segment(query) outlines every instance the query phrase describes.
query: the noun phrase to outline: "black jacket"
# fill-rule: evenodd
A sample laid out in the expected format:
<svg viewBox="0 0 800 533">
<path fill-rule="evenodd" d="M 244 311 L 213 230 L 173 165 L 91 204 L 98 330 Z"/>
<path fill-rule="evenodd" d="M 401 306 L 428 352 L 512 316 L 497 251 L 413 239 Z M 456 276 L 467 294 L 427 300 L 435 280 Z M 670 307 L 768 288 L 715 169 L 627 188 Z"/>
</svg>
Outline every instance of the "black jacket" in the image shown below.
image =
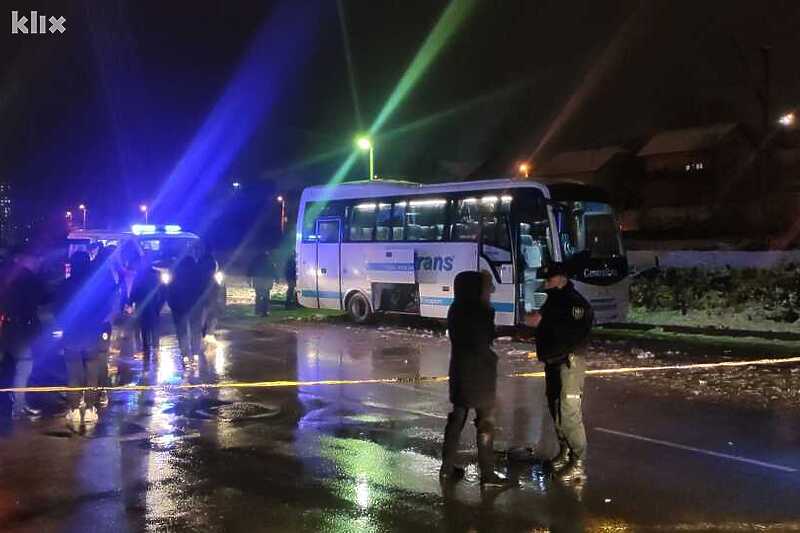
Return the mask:
<svg viewBox="0 0 800 533">
<path fill-rule="evenodd" d="M 495 337 L 494 318 L 494 310 L 480 300 L 482 280 L 479 272 L 462 272 L 455 279 L 455 300 L 448 310 L 448 329 L 451 342 L 451 355 L 449 373 L 450 400 L 454 405 L 468 407 L 491 407 L 495 402 L 498 358 L 490 346 Z"/>
<path fill-rule="evenodd" d="M 569 282 L 563 289 L 551 289 L 547 291 L 548 298 L 541 310 L 542 318 L 536 332 L 537 358 L 547 364 L 559 364 L 565 362 L 571 353 L 583 353 L 589 343 L 593 320 L 593 312 L 590 304 L 575 289 L 573 283 Z"/>
<path fill-rule="evenodd" d="M 44 283 L 38 275 L 23 266 L 11 262 L 4 266 L 0 275 L 0 316 L 3 323 L 0 327 L 0 335 L 3 345 L 10 349 L 16 349 L 28 345 L 40 333 L 40 322 L 37 309 L 46 302 L 46 288 Z"/>
<path fill-rule="evenodd" d="M 129 301 L 136 306 L 136 316 L 142 320 L 155 320 L 159 315 L 163 307 L 165 299 L 164 289 L 161 284 L 159 272 L 149 265 L 145 265 L 138 270 L 133 280 Z"/>
</svg>

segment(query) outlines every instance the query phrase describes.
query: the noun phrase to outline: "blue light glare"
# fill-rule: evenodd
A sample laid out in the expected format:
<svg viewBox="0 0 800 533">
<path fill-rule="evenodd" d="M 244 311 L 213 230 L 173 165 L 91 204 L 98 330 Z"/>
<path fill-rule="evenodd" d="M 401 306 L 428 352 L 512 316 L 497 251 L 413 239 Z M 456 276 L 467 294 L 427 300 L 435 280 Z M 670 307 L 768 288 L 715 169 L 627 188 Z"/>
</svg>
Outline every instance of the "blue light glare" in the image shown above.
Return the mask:
<svg viewBox="0 0 800 533">
<path fill-rule="evenodd" d="M 156 226 L 148 224 L 134 224 L 131 228 L 132 234 L 137 235 L 154 234 L 156 231 Z"/>
<path fill-rule="evenodd" d="M 152 205 L 152 210 L 171 213 L 179 221 L 202 233 L 211 222 L 212 216 L 202 207 L 212 189 L 225 178 L 239 152 L 252 135 L 281 104 L 281 98 L 303 69 L 313 50 L 321 20 L 330 13 L 325 3 L 318 1 L 297 2 L 286 0 L 277 5 L 255 36 L 236 73 L 169 175 Z"/>
</svg>

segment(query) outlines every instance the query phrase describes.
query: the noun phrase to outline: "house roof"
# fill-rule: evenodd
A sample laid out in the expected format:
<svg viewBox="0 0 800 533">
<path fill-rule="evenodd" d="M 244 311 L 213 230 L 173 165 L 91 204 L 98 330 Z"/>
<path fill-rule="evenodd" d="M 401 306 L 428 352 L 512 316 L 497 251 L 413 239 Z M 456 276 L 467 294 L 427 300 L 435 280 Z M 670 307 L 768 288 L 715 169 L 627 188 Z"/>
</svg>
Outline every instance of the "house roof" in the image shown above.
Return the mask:
<svg viewBox="0 0 800 533">
<path fill-rule="evenodd" d="M 548 161 L 535 169 L 536 175 L 554 176 L 559 175 L 595 172 L 604 166 L 613 157 L 618 154 L 627 151 L 623 148 L 618 146 L 610 146 L 596 149 L 560 152 Z"/>
<path fill-rule="evenodd" d="M 738 127 L 736 123 L 725 123 L 704 127 L 669 130 L 658 133 L 652 137 L 638 153 L 637 156 L 647 156 L 661 154 L 702 151 L 716 146 L 733 131 Z"/>
</svg>

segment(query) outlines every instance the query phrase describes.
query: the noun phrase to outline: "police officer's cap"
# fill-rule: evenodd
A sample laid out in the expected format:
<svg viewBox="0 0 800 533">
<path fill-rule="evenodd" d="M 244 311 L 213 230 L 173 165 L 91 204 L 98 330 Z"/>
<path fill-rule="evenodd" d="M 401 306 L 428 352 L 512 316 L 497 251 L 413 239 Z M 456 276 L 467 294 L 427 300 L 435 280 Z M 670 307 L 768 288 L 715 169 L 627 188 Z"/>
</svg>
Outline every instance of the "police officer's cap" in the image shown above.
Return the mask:
<svg viewBox="0 0 800 533">
<path fill-rule="evenodd" d="M 546 279 L 561 275 L 569 278 L 569 271 L 567 267 L 564 263 L 560 262 L 551 262 L 543 267 L 541 271 L 542 277 Z"/>
</svg>

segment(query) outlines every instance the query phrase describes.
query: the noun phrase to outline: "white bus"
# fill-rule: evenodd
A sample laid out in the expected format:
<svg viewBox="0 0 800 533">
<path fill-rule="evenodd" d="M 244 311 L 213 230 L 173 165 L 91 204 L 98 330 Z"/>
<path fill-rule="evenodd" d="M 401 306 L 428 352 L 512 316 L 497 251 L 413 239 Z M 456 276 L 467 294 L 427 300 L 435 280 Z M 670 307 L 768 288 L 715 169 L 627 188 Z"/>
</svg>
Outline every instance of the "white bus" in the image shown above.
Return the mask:
<svg viewBox="0 0 800 533">
<path fill-rule="evenodd" d="M 616 218 L 602 191 L 574 183 L 543 183 L 502 179 L 429 185 L 387 180 L 305 188 L 300 201 L 296 243 L 297 271 L 297 301 L 305 307 L 346 310 L 357 323 L 367 321 L 376 313 L 404 313 L 444 319 L 453 298 L 453 279 L 462 270 L 486 270 L 493 274 L 495 289 L 492 299 L 497 325 L 513 326 L 521 323 L 525 313 L 538 309 L 544 300 L 540 267 L 548 261 L 563 261 L 571 267 L 576 288 L 592 303 L 597 323 L 623 321 L 628 309 L 627 263 Z"/>
</svg>

